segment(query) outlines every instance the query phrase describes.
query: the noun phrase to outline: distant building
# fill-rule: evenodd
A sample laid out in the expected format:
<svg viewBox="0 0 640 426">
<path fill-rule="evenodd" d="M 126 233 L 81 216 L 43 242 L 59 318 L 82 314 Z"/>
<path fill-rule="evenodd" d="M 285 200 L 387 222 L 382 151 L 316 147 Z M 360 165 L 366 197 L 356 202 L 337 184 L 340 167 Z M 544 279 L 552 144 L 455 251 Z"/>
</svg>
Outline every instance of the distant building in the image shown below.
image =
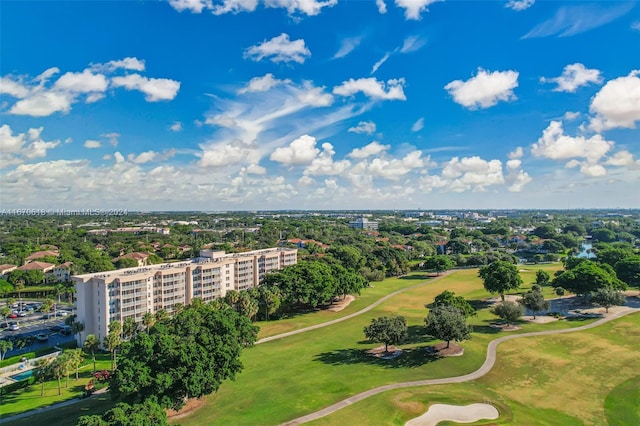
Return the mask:
<svg viewBox="0 0 640 426">
<path fill-rule="evenodd" d="M 73 264 L 72 262 L 66 262 L 61 264 L 54 267 L 52 273 L 55 278 L 59 282 L 69 282 L 71 275 L 71 268 Z"/>
<path fill-rule="evenodd" d="M 39 259 L 47 257 L 56 257 L 56 259 L 59 255 L 59 251 L 57 250 L 47 250 L 45 251 L 39 251 L 34 253 L 30 255 L 25 258 L 25 262 L 31 262 L 37 259 Z"/>
<path fill-rule="evenodd" d="M 148 312 L 154 314 L 161 309 L 165 310 L 171 315 L 176 304 L 190 304 L 193 298 L 199 298 L 206 302 L 226 295 L 229 290 L 242 290 L 258 286 L 266 274 L 297 263 L 297 249 L 287 248 L 273 248 L 242 253 L 227 254 L 223 251 L 202 250 L 199 257 L 176 263 L 167 263 L 88 274 L 72 276 L 76 291 L 76 302 L 75 307 L 79 321 L 85 324 L 85 335 L 94 334 L 102 341 L 108 330 L 108 324 L 113 321 L 123 321 L 131 317 L 140 325 L 143 315 Z"/>
<path fill-rule="evenodd" d="M 16 265 L 8 264 L 4 264 L 0 265 L 0 278 L 2 279 L 6 279 L 9 273 L 14 270 L 18 268 L 17 267 Z"/>
<path fill-rule="evenodd" d="M 350 227 L 355 229 L 376 230 L 378 229 L 378 222 L 371 221 L 370 222 L 368 218 L 365 217 L 361 217 L 349 223 Z"/>
</svg>

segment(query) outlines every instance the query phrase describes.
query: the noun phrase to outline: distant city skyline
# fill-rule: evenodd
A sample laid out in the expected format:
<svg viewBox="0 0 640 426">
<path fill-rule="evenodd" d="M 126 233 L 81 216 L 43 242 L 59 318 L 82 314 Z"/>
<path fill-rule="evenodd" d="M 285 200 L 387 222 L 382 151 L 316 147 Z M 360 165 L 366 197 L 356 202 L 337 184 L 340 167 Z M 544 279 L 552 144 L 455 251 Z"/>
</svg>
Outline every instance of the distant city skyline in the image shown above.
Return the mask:
<svg viewBox="0 0 640 426">
<path fill-rule="evenodd" d="M 145 211 L 356 210 L 442 210 L 640 208 L 640 61 L 640 9 L 636 2 L 603 2 L 517 0 L 473 2 L 424 0 L 324 1 L 278 0 L 253 1 L 170 0 L 166 2 L 3 2 L 0 20 L 0 206 L 4 209 L 79 209 Z"/>
</svg>

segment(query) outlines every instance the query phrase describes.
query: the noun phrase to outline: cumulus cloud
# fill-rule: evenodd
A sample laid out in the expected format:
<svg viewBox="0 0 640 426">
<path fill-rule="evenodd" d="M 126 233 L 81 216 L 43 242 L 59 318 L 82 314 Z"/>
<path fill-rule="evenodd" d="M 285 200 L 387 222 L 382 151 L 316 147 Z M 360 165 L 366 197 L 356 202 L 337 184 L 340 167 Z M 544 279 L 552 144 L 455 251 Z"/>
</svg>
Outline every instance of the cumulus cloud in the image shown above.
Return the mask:
<svg viewBox="0 0 640 426">
<path fill-rule="evenodd" d="M 519 73 L 515 71 L 498 71 L 492 72 L 479 68 L 477 75 L 466 81 L 456 80 L 449 83 L 444 87 L 450 94 L 453 98 L 455 102 L 470 109 L 484 108 L 488 108 L 495 105 L 500 101 L 508 101 L 516 99 L 513 89 L 518 88 L 518 79 Z"/>
<path fill-rule="evenodd" d="M 183 130 L 183 127 L 181 122 L 179 121 L 177 121 L 175 122 L 169 126 L 170 130 L 174 132 L 179 132 Z"/>
<path fill-rule="evenodd" d="M 464 157 L 461 159 L 454 157 L 449 161 L 444 164 L 441 175 L 447 187 L 454 192 L 462 192 L 470 190 L 479 191 L 485 191 L 487 187 L 504 183 L 504 178 L 502 170 L 502 164 L 500 160 L 492 160 L 488 161 L 476 156 L 471 157 Z"/>
<path fill-rule="evenodd" d="M 526 185 L 532 181 L 532 179 L 527 172 L 523 171 L 521 167 L 522 163 L 519 158 L 523 156 L 522 148 L 518 147 L 515 151 L 509 154 L 510 160 L 507 161 L 506 166 L 506 176 L 504 177 L 508 192 L 521 192 Z"/>
<path fill-rule="evenodd" d="M 304 63 L 307 57 L 311 56 L 311 52 L 305 45 L 305 41 L 302 39 L 291 41 L 288 34 L 284 33 L 269 40 L 265 40 L 261 43 L 257 45 L 249 47 L 245 52 L 245 57 L 257 61 L 267 58 L 275 63 L 284 62 L 291 62 Z"/>
<path fill-rule="evenodd" d="M 84 147 L 90 149 L 94 149 L 102 147 L 102 145 L 100 141 L 92 140 L 89 139 L 84 142 Z"/>
<path fill-rule="evenodd" d="M 633 155 L 628 150 L 622 150 L 617 152 L 612 156 L 607 159 L 604 164 L 621 167 L 628 167 L 632 169 L 640 169 L 640 160 L 636 160 Z"/>
<path fill-rule="evenodd" d="M 46 157 L 48 150 L 52 149 L 60 145 L 60 140 L 50 141 L 46 141 L 41 137 L 44 127 L 35 128 L 31 128 L 25 133 L 19 133 L 15 134 L 9 125 L 5 124 L 0 127 L 0 168 L 5 168 L 9 166 L 20 164 L 28 160 Z"/>
<path fill-rule="evenodd" d="M 333 157 L 335 154 L 332 144 L 326 142 L 322 144 L 322 152 L 315 158 L 311 162 L 303 172 L 304 175 L 339 175 L 345 172 L 351 164 L 350 161 L 346 160 L 334 161 Z"/>
<path fill-rule="evenodd" d="M 608 81 L 592 99 L 590 106 L 590 112 L 595 116 L 591 119 L 589 127 L 596 131 L 601 131 L 616 128 L 635 128 L 636 121 L 640 121 L 640 77 L 639 79 L 640 70 L 634 70 L 627 76 L 618 78 Z"/>
<path fill-rule="evenodd" d="M 532 145 L 531 151 L 534 156 L 547 158 L 554 160 L 570 160 L 564 166 L 568 168 L 572 168 L 580 166 L 581 173 L 590 176 L 603 176 L 607 171 L 598 163 L 614 147 L 614 143 L 603 138 L 601 135 L 597 134 L 590 137 L 580 136 L 573 137 L 565 134 L 562 126 L 562 122 L 556 121 L 552 121 L 535 144 Z"/>
<path fill-rule="evenodd" d="M 144 77 L 138 74 L 131 74 L 123 77 L 114 77 L 112 81 L 113 87 L 123 87 L 129 90 L 138 90 L 145 94 L 145 100 L 151 102 L 171 100 L 175 98 L 180 88 L 181 83 L 174 80 L 162 78 L 150 78 Z"/>
<path fill-rule="evenodd" d="M 518 146 L 516 149 L 508 154 L 508 158 L 511 160 L 514 160 L 519 159 L 523 157 L 524 152 L 522 147 Z"/>
<path fill-rule="evenodd" d="M 299 90 L 295 90 L 297 99 L 301 101 L 303 104 L 315 107 L 324 107 L 329 106 L 334 102 L 334 97 L 330 94 L 325 92 L 325 87 L 317 87 L 313 86 L 311 82 L 304 82 L 302 86 Z"/>
<path fill-rule="evenodd" d="M 561 76 L 553 78 L 548 78 L 542 77 L 540 82 L 556 83 L 557 85 L 553 90 L 553 91 L 574 93 L 578 88 L 590 84 L 600 84 L 602 81 L 601 72 L 596 69 L 588 69 L 581 63 L 566 65 Z"/>
<path fill-rule="evenodd" d="M 384 0 L 376 0 L 376 5 L 380 14 L 386 14 L 387 10 L 387 8 L 386 4 Z"/>
<path fill-rule="evenodd" d="M 361 148 L 354 148 L 347 156 L 357 159 L 362 159 L 370 157 L 381 153 L 390 149 L 390 145 L 383 145 L 376 141 L 374 141 L 369 144 Z"/>
<path fill-rule="evenodd" d="M 563 115 L 563 119 L 566 121 L 571 121 L 576 119 L 580 117 L 581 113 L 580 112 L 576 112 L 568 111 Z"/>
<path fill-rule="evenodd" d="M 423 129 L 424 127 L 424 119 L 425 118 L 421 117 L 412 125 L 411 130 L 413 132 L 417 132 Z"/>
<path fill-rule="evenodd" d="M 360 92 L 372 99 L 381 100 L 406 100 L 403 88 L 405 83 L 404 79 L 393 79 L 389 80 L 385 83 L 374 78 L 362 78 L 355 80 L 352 78 L 333 88 L 333 94 L 344 96 L 351 96 Z"/>
<path fill-rule="evenodd" d="M 176 149 L 170 149 L 161 152 L 157 152 L 152 150 L 144 152 L 137 154 L 129 154 L 127 158 L 130 162 L 137 164 L 144 164 L 150 162 L 154 162 L 165 161 L 172 157 L 176 154 Z"/>
<path fill-rule="evenodd" d="M 265 175 L 267 171 L 265 167 L 260 166 L 256 164 L 250 164 L 250 165 L 246 167 L 246 172 L 250 174 L 261 175 Z"/>
<path fill-rule="evenodd" d="M 261 77 L 255 77 L 251 79 L 247 85 L 238 92 L 239 94 L 254 92 L 262 92 L 270 90 L 272 88 L 282 84 L 287 84 L 291 83 L 291 80 L 282 80 L 276 79 L 272 73 L 268 73 Z"/>
<path fill-rule="evenodd" d="M 111 61 L 105 64 L 94 64 L 80 72 L 66 72 L 51 84 L 50 80 L 61 71 L 56 67 L 49 68 L 31 80 L 26 76 L 3 76 L 0 82 L 0 93 L 8 95 L 18 99 L 8 110 L 10 114 L 40 117 L 52 115 L 57 112 L 67 113 L 72 109 L 72 105 L 81 101 L 88 103 L 97 102 L 106 96 L 108 87 L 124 87 L 141 91 L 146 94 L 147 101 L 170 100 L 174 98 L 181 84 L 175 80 L 148 78 L 137 74 L 111 77 L 111 74 L 119 69 L 136 70 L 144 70 L 144 62 L 136 58 L 128 57 L 121 60 Z"/>
<path fill-rule="evenodd" d="M 310 164 L 316 156 L 321 152 L 316 146 L 316 138 L 308 135 L 304 135 L 299 138 L 291 142 L 289 146 L 277 148 L 270 156 L 270 160 L 290 165 Z"/>
<path fill-rule="evenodd" d="M 616 3 L 612 6 L 608 5 L 603 7 L 595 4 L 590 4 L 574 6 L 565 6 L 558 9 L 553 17 L 537 25 L 521 38 L 533 38 L 553 36 L 564 37 L 576 35 L 609 23 L 619 18 L 629 12 L 634 6 L 633 2 L 627 3 Z"/>
<path fill-rule="evenodd" d="M 259 3 L 258 0 L 221 0 L 215 2 L 211 0 L 169 0 L 169 4 L 176 10 L 180 12 L 187 11 L 198 14 L 206 10 L 215 15 L 220 15 L 230 13 L 252 12 L 256 10 Z M 261 3 L 268 8 L 285 8 L 290 15 L 299 14 L 310 16 L 318 15 L 324 7 L 330 7 L 336 5 L 338 0 L 265 0 Z"/>
<path fill-rule="evenodd" d="M 347 131 L 352 133 L 372 135 L 376 130 L 376 125 L 374 122 L 370 121 L 360 121 L 357 126 L 351 127 Z"/>
<path fill-rule="evenodd" d="M 212 0 L 169 0 L 169 4 L 175 9 L 180 12 L 185 11 L 189 11 L 193 13 L 201 13 L 203 10 L 212 8 Z"/>
<path fill-rule="evenodd" d="M 410 20 L 421 20 L 421 13 L 428 10 L 428 6 L 432 4 L 443 0 L 395 0 L 396 7 L 397 6 L 405 9 L 405 19 Z"/>
<path fill-rule="evenodd" d="M 520 11 L 525 10 L 532 6 L 535 2 L 535 0 L 509 0 L 505 5 L 506 8 L 509 8 L 516 11 Z"/>
<path fill-rule="evenodd" d="M 337 0 L 327 0 L 323 1 L 317 0 L 265 0 L 264 2 L 266 7 L 277 8 L 285 8 L 290 15 L 297 13 L 300 13 L 309 16 L 314 16 L 319 14 L 324 7 L 331 7 L 337 4 Z"/>
</svg>

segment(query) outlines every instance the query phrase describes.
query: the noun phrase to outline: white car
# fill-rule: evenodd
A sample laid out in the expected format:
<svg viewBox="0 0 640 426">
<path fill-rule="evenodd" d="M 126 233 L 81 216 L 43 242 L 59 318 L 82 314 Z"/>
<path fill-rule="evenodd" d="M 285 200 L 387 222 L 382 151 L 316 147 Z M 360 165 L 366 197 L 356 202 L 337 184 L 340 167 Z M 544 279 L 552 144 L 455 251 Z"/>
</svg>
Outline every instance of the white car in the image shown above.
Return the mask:
<svg viewBox="0 0 640 426">
<path fill-rule="evenodd" d="M 16 314 L 20 317 L 24 317 L 27 316 L 27 312 L 23 311 L 20 311 Z"/>
<path fill-rule="evenodd" d="M 13 324 L 9 326 L 9 330 L 14 331 L 16 331 L 20 329 L 19 325 L 17 324 Z"/>
</svg>

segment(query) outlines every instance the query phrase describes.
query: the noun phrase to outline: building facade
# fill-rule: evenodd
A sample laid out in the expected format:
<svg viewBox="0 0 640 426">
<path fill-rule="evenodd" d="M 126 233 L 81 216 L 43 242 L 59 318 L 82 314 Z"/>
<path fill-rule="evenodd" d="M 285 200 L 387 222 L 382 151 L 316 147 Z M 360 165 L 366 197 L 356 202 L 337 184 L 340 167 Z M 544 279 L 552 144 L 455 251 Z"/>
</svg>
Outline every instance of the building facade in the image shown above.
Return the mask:
<svg viewBox="0 0 640 426">
<path fill-rule="evenodd" d="M 272 248 L 242 253 L 228 254 L 222 251 L 202 250 L 199 257 L 180 262 L 167 263 L 88 274 L 72 276 L 76 291 L 75 307 L 78 321 L 85 325 L 84 335 L 95 334 L 102 342 L 108 331 L 108 324 L 113 321 L 122 321 L 133 317 L 136 323 L 141 324 L 143 315 L 148 312 L 153 314 L 162 309 L 172 315 L 176 304 L 188 305 L 195 298 L 199 298 L 208 303 L 216 298 L 224 297 L 229 290 L 243 290 L 258 286 L 265 274 L 297 263 L 297 250 L 289 248 Z"/>
<path fill-rule="evenodd" d="M 373 221 L 369 221 L 368 218 L 364 217 L 360 217 L 349 223 L 349 227 L 356 229 L 373 230 L 377 230 L 378 228 L 378 222 Z"/>
</svg>

